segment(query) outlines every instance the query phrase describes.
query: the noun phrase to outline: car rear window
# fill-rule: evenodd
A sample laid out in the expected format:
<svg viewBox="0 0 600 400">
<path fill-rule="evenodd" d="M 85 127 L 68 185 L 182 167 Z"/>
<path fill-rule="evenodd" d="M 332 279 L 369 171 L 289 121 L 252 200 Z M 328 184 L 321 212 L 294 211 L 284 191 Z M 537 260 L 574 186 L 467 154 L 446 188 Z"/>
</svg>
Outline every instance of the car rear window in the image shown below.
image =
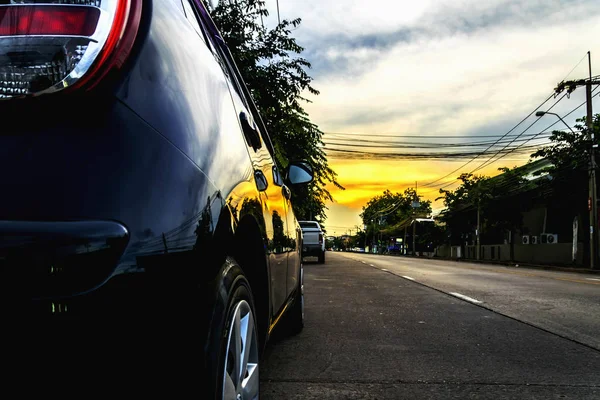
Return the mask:
<svg viewBox="0 0 600 400">
<path fill-rule="evenodd" d="M 315 222 L 299 222 L 301 228 L 319 228 L 318 224 Z"/>
</svg>

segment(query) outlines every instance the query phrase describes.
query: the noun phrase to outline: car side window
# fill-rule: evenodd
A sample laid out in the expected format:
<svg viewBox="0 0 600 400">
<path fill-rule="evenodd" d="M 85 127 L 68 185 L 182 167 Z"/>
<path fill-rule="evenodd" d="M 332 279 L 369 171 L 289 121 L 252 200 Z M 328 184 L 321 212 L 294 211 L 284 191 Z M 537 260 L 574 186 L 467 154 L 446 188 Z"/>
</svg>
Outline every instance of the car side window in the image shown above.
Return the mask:
<svg viewBox="0 0 600 400">
<path fill-rule="evenodd" d="M 273 166 L 272 168 L 273 174 L 273 181 L 275 185 L 279 186 L 283 186 L 283 180 L 278 167 L 277 166 Z"/>
<path fill-rule="evenodd" d="M 194 27 L 202 32 L 202 36 L 207 46 L 212 53 L 215 59 L 221 68 L 224 74 L 238 93 L 239 90 L 234 80 L 232 71 L 225 60 L 221 46 L 220 39 L 216 34 L 216 29 L 211 29 L 212 21 L 204 7 L 204 6 L 199 5 L 198 0 L 182 0 L 184 3 L 184 8 L 189 19 L 195 19 Z"/>
<path fill-rule="evenodd" d="M 224 65 L 224 69 L 225 69 L 234 89 L 237 93 L 246 106 L 248 108 L 248 102 L 245 97 L 243 91 L 241 87 L 243 83 L 239 78 L 238 80 L 238 75 L 236 72 L 237 68 L 232 60 L 230 52 L 222 38 L 218 36 L 215 36 L 214 39 L 215 44 Z"/>
<path fill-rule="evenodd" d="M 196 3 L 197 0 L 190 0 L 196 7 L 202 7 L 199 13 L 201 25 L 207 35 L 209 43 L 212 44 L 212 52 L 228 79 L 237 94 L 246 108 L 251 114 L 261 136 L 272 156 L 275 154 L 272 142 L 266 131 L 266 128 L 251 97 L 249 90 L 245 85 L 236 65 L 226 44 L 218 33 L 210 16 L 205 8 Z"/>
<path fill-rule="evenodd" d="M 201 28 L 198 16 L 193 6 L 190 2 L 192 0 L 181 0 L 187 18 L 190 23 L 199 36 L 203 39 L 204 43 L 208 45 L 207 39 L 206 32 Z"/>
</svg>

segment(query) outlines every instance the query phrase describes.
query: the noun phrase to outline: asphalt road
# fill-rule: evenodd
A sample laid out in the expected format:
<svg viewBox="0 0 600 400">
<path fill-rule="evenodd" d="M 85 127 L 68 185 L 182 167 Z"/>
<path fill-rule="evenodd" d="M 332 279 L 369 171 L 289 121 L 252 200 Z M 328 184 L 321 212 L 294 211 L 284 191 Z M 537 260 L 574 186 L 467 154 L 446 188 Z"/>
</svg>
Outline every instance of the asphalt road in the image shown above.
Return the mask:
<svg viewBox="0 0 600 400">
<path fill-rule="evenodd" d="M 411 278 L 418 282 L 447 293 L 466 296 L 484 307 L 593 347 L 600 350 L 600 275 L 591 275 L 540 270 L 430 259 L 420 259 L 362 254 L 344 253 L 345 256 L 400 276 Z"/>
<path fill-rule="evenodd" d="M 326 265 L 305 264 L 306 327 L 299 335 L 273 342 L 268 346 L 261 367 L 261 399 L 600 399 L 600 351 L 592 347 L 599 335 L 585 328 L 578 339 L 573 339 L 561 332 L 557 334 L 547 327 L 537 328 L 531 320 L 520 321 L 516 315 L 506 316 L 516 298 L 501 303 L 500 284 L 491 281 L 512 280 L 503 287 L 513 287 L 510 297 L 519 297 L 521 292 L 553 290 L 564 295 L 573 284 L 572 292 L 582 291 L 589 294 L 581 297 L 599 298 L 600 286 L 578 282 L 586 277 L 557 274 L 555 278 L 546 277 L 546 271 L 521 271 L 517 274 L 497 272 L 502 267 L 454 266 L 450 263 L 328 252 Z M 537 311 L 551 321 L 562 312 L 545 309 L 541 300 Z M 586 302 L 574 293 L 572 303 L 561 307 L 564 311 Z M 483 303 L 477 304 L 446 293 L 446 291 L 467 296 Z M 475 286 L 487 285 L 485 289 L 468 291 L 467 279 Z M 498 313 L 491 306 L 493 298 L 497 307 L 506 307 Z M 490 268 L 482 272 L 469 267 Z M 590 339 L 589 343 L 579 340 L 584 336 Z"/>
</svg>

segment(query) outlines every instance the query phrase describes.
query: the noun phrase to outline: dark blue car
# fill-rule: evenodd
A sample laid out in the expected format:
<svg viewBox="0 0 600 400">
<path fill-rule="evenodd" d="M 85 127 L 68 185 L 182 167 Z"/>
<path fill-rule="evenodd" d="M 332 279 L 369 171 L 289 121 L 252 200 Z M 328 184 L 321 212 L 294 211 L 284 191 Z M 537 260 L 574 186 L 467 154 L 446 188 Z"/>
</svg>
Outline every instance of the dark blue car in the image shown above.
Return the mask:
<svg viewBox="0 0 600 400">
<path fill-rule="evenodd" d="M 13 335 L 4 341 L 4 362 L 13 357 L 11 372 L 31 383 L 49 377 L 56 385 L 32 385 L 45 392 L 89 379 L 99 387 L 124 380 L 141 390 L 166 385 L 201 398 L 242 399 L 258 397 L 260 354 L 276 325 L 286 332 L 298 332 L 303 325 L 301 233 L 290 203 L 290 186 L 311 181 L 313 172 L 305 162 L 276 165 L 270 139 L 237 68 L 204 6 L 199 0 L 0 0 L 0 169 L 2 173 L 0 196 L 0 281 L 4 314 L 3 331 Z"/>
</svg>

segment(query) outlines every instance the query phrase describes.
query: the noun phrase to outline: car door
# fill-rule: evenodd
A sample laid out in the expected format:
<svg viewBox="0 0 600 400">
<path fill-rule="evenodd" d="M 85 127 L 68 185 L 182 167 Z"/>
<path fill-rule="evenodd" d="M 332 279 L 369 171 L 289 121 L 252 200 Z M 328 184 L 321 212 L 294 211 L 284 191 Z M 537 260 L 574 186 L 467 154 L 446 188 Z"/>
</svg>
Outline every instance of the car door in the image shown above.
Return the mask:
<svg viewBox="0 0 600 400">
<path fill-rule="evenodd" d="M 274 172 L 274 162 L 270 142 L 266 133 L 261 131 L 255 119 L 260 117 L 247 91 L 228 50 L 219 35 L 206 28 L 211 22 L 201 20 L 205 25 L 208 40 L 227 78 L 233 103 L 236 110 L 238 121 L 245 138 L 256 182 L 264 182 L 264 186 L 259 188 L 267 237 L 267 242 L 266 246 L 270 276 L 271 302 L 274 314 L 278 313 L 285 304 L 289 292 L 287 287 L 288 275 L 288 257 L 291 246 L 288 231 L 288 209 L 286 205 L 285 191 Z"/>
<path fill-rule="evenodd" d="M 298 279 L 300 278 L 301 256 L 302 232 L 297 220 L 293 211 L 291 200 L 291 191 L 284 183 L 280 176 L 282 189 L 284 205 L 286 211 L 288 232 L 287 242 L 288 246 L 287 248 L 288 258 L 287 285 L 286 283 L 288 297 L 292 293 L 294 289 L 298 287 Z"/>
</svg>

